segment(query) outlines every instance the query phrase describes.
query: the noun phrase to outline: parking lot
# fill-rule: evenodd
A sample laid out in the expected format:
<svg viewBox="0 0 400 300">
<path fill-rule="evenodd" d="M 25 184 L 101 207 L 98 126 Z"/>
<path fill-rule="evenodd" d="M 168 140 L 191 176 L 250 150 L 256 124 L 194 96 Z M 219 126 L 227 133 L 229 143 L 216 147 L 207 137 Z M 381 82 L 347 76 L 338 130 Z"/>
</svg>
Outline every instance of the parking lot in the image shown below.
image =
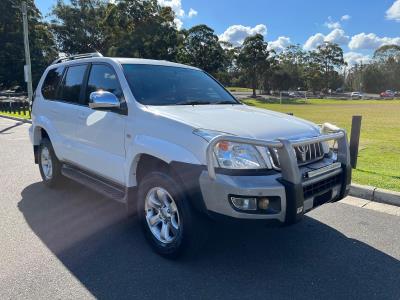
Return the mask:
<svg viewBox="0 0 400 300">
<path fill-rule="evenodd" d="M 344 201 L 323 206 L 307 214 L 303 222 L 291 227 L 236 225 L 214 225 L 204 249 L 195 257 L 181 261 L 168 261 L 153 253 L 143 239 L 136 218 L 126 218 L 124 207 L 72 182 L 59 189 L 49 189 L 42 185 L 38 169 L 33 162 L 33 155 L 27 132 L 29 125 L 6 119 L 0 119 L 0 299 L 28 298 L 32 299 L 133 298 L 143 299 L 152 298 L 219 298 L 223 299 L 264 298 L 317 298 L 400 299 L 400 216 L 348 204 Z"/>
</svg>

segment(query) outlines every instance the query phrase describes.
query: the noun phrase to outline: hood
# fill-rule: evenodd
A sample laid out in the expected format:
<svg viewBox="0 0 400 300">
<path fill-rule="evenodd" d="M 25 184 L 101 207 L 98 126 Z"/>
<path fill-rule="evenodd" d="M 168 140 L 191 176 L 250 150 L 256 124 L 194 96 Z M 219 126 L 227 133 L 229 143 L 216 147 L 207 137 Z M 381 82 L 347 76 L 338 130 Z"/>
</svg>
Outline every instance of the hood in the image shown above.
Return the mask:
<svg viewBox="0 0 400 300">
<path fill-rule="evenodd" d="M 261 109 L 245 105 L 177 105 L 173 106 L 149 106 L 148 109 L 155 114 L 184 123 L 191 126 L 195 129 L 202 129 L 218 131 L 238 136 L 265 140 L 269 139 L 286 138 L 294 140 L 300 138 L 318 136 L 320 132 L 319 127 L 312 123 L 286 114 L 274 112 L 269 110 Z"/>
</svg>

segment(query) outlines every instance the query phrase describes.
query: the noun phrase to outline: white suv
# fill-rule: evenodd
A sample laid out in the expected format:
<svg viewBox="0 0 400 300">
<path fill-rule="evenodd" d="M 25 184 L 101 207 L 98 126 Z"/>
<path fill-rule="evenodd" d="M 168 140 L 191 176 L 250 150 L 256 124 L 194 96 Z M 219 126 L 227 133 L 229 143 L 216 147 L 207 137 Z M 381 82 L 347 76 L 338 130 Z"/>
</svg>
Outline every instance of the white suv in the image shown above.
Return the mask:
<svg viewBox="0 0 400 300">
<path fill-rule="evenodd" d="M 308 211 L 323 203 L 339 200 L 347 194 L 351 173 L 346 133 L 331 124 L 320 126 L 292 116 L 252 107 L 240 103 L 211 76 L 196 68 L 171 62 L 128 58 L 106 58 L 96 53 L 59 59 L 46 69 L 36 89 L 32 111 L 32 123 L 30 134 L 34 149 L 35 161 L 39 166 L 44 183 L 51 187 L 60 184 L 62 177 L 68 177 L 126 205 L 130 211 L 139 215 L 146 237 L 157 252 L 168 257 L 174 257 L 196 245 L 205 228 L 201 225 L 206 218 L 276 220 L 288 224 L 297 222 Z"/>
</svg>

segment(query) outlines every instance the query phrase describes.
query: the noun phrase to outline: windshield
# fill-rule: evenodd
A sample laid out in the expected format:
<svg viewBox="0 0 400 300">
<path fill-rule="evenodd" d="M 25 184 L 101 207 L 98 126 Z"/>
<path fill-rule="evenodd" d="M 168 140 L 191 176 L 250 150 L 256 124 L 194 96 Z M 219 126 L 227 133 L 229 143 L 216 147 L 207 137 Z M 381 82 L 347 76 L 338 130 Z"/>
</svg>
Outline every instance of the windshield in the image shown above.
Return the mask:
<svg viewBox="0 0 400 300">
<path fill-rule="evenodd" d="M 213 104 L 239 104 L 221 85 L 203 71 L 193 69 L 155 65 L 133 64 L 124 64 L 123 68 L 128 82 L 133 94 L 137 101 L 145 105 L 190 105 Z"/>
</svg>

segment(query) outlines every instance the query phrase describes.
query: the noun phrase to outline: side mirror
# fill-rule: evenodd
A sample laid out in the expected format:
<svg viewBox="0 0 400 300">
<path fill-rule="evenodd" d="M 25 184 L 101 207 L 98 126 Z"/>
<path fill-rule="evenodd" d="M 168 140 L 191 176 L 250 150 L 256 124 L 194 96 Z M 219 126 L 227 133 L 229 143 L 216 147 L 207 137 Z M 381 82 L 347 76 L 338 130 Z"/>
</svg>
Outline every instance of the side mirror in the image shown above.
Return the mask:
<svg viewBox="0 0 400 300">
<path fill-rule="evenodd" d="M 105 108 L 106 109 L 119 109 L 120 107 L 120 103 L 118 99 L 113 93 L 106 91 L 98 91 L 90 93 L 89 101 L 89 107 L 93 109 Z"/>
</svg>

